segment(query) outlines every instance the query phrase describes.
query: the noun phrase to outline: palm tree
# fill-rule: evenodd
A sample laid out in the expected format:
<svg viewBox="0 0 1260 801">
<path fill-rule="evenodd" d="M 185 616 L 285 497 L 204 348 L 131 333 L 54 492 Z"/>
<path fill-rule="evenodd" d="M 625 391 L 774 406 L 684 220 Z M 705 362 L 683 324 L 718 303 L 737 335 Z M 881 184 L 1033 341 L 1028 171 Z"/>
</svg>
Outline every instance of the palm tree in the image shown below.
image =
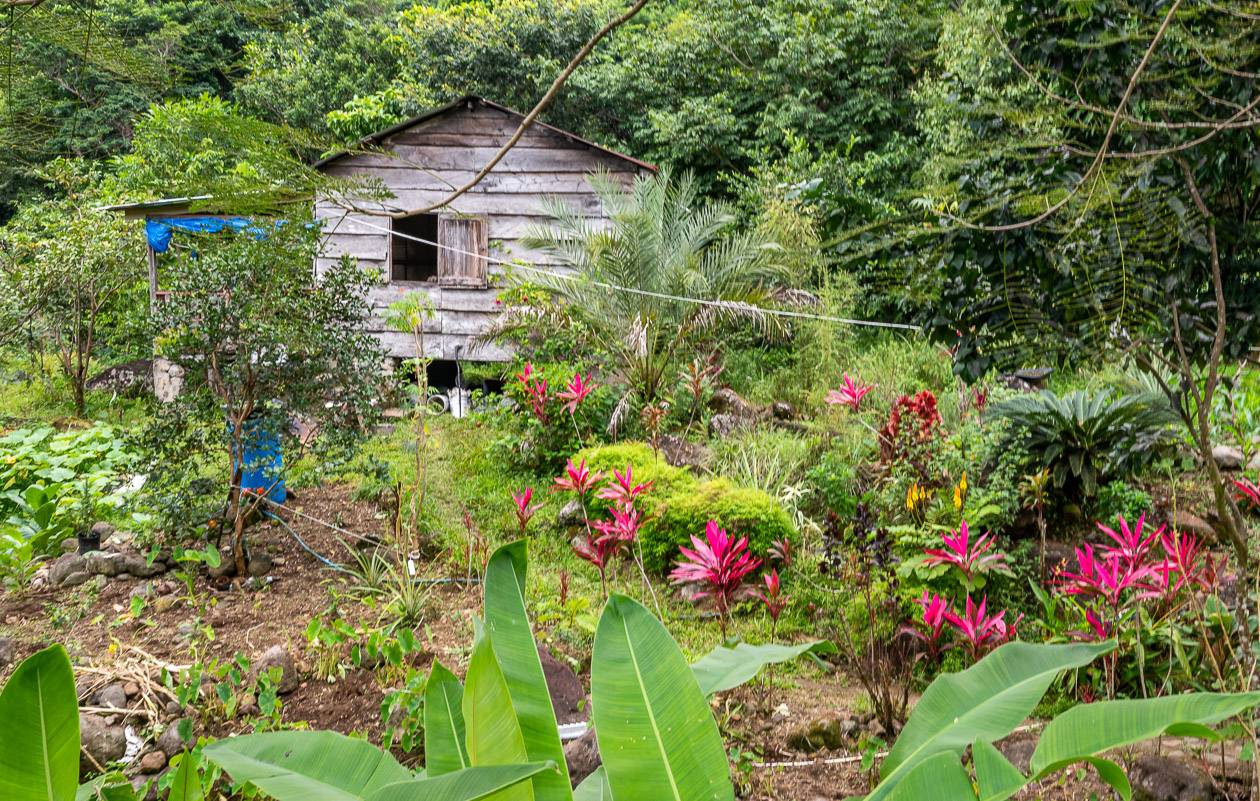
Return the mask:
<svg viewBox="0 0 1260 801">
<path fill-rule="evenodd" d="M 605 174 L 592 175 L 589 180 L 604 205 L 607 222 L 579 216 L 557 198 L 546 201 L 550 224 L 530 230 L 525 243 L 556 258 L 572 272 L 564 275 L 532 270 L 529 277 L 561 300 L 565 315 L 586 324 L 627 388 L 609 423 L 613 430 L 635 404 L 647 405 L 656 402 L 680 355 L 727 321 L 751 322 L 766 336 L 783 331 L 783 323 L 766 308 L 783 286 L 784 272 L 774 257 L 779 250 L 751 234 L 733 231 L 734 216 L 724 204 L 703 204 L 690 173 L 676 178 L 667 173 L 637 178 L 629 191 Z M 522 328 L 540 321 L 519 316 L 501 322 L 505 328 Z"/>
</svg>

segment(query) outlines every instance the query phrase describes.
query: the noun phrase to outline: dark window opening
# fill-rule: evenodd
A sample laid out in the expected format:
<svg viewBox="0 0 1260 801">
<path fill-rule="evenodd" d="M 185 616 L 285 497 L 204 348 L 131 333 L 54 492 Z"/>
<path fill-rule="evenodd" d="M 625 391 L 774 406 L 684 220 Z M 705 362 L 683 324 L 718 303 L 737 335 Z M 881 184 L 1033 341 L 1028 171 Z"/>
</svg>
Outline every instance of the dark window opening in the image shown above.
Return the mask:
<svg viewBox="0 0 1260 801">
<path fill-rule="evenodd" d="M 438 216 L 434 214 L 421 214 L 393 220 L 391 240 L 391 280 L 421 282 L 436 279 L 438 271 L 438 249 L 436 245 L 407 238 L 413 237 L 431 242 L 438 242 Z"/>
</svg>

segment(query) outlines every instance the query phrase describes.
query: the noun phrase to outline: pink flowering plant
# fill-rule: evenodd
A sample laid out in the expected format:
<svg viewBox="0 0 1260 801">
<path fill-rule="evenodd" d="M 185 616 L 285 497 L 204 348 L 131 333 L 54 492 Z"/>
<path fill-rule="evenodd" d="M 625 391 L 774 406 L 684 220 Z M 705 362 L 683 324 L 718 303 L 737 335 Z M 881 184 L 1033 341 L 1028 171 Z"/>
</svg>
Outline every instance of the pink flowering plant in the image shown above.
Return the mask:
<svg viewBox="0 0 1260 801">
<path fill-rule="evenodd" d="M 747 538 L 731 536 L 713 520 L 708 520 L 703 538 L 691 535 L 692 548 L 680 547 L 681 556 L 670 576 L 673 584 L 681 587 L 685 598 L 711 604 L 718 615 L 723 641 L 726 637 L 731 613 L 736 602 L 754 595 L 755 591 L 745 580 L 761 566 L 761 560 L 753 556 L 749 550 Z"/>
<path fill-rule="evenodd" d="M 915 575 L 921 580 L 929 582 L 950 575 L 966 594 L 983 589 L 992 574 L 1012 575 L 1006 554 L 996 549 L 994 537 L 991 533 L 975 536 L 966 520 L 961 520 L 959 528 L 941 533 L 941 546 L 925 548 L 921 554 L 906 560 L 902 567 L 903 575 Z"/>
<path fill-rule="evenodd" d="M 829 405 L 846 407 L 854 412 L 860 411 L 861 404 L 864 397 L 875 388 L 870 385 L 864 385 L 857 382 L 846 373 L 843 377 L 842 386 L 838 389 L 829 391 L 824 400 Z"/>
<path fill-rule="evenodd" d="M 532 503 L 534 491 L 532 487 L 527 487 L 519 492 L 512 492 L 512 497 L 518 522 L 520 536 L 524 536 L 529 522 L 540 507 Z"/>
<path fill-rule="evenodd" d="M 1134 524 L 1118 515 L 1116 528 L 1097 523 L 1097 529 L 1106 538 L 1100 543 L 1085 543 L 1075 549 L 1073 563 L 1059 567 L 1053 582 L 1058 595 L 1072 605 L 1084 623 L 1070 635 L 1078 639 L 1100 641 L 1118 637 L 1121 647 L 1102 662 L 1108 696 L 1114 698 L 1120 676 L 1120 657 L 1133 657 L 1138 686 L 1145 687 L 1148 651 L 1161 652 L 1164 639 L 1168 649 L 1180 648 L 1183 656 L 1201 640 L 1199 651 L 1213 659 L 1205 614 L 1207 602 L 1219 583 L 1219 563 L 1191 532 L 1170 531 L 1165 527 L 1151 528 L 1142 514 Z M 1183 658 L 1169 659 L 1170 671 L 1176 662 L 1186 664 Z"/>
<path fill-rule="evenodd" d="M 530 470 L 550 469 L 563 462 L 563 457 L 583 447 L 604 427 L 600 420 L 606 413 L 607 393 L 599 394 L 599 384 L 590 372 L 558 364 L 541 365 L 532 361 L 525 361 L 506 383 L 504 393 L 515 402 L 514 408 L 499 411 L 510 434 L 499 443 L 500 447 L 506 447 L 513 461 Z"/>
<path fill-rule="evenodd" d="M 640 573 L 645 591 L 655 599 L 655 593 L 643 566 L 639 534 L 645 516 L 635 504 L 651 487 L 652 482 L 635 482 L 631 465 L 627 464 L 624 471 L 613 470 L 609 479 L 602 472 L 589 470 L 584 459 L 575 466 L 570 458 L 563 473 L 554 480 L 553 491 L 574 493 L 580 503 L 586 537 L 574 544 L 574 550 L 582 558 L 596 566 L 600 573 L 601 587 L 606 598 L 608 573 L 614 559 L 620 556 L 633 562 Z M 606 516 L 592 518 L 587 504 L 593 499 L 607 502 Z"/>
</svg>

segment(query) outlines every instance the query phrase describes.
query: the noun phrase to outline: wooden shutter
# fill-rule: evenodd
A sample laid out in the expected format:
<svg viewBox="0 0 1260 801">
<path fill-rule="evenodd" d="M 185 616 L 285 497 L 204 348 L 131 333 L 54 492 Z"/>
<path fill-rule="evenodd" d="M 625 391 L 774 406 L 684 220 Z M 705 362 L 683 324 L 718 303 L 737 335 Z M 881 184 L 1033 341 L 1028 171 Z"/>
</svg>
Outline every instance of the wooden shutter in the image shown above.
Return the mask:
<svg viewBox="0 0 1260 801">
<path fill-rule="evenodd" d="M 459 217 L 443 215 L 438 219 L 438 278 L 441 285 L 483 287 L 487 286 L 487 264 L 488 244 L 486 219 L 479 217 Z"/>
</svg>

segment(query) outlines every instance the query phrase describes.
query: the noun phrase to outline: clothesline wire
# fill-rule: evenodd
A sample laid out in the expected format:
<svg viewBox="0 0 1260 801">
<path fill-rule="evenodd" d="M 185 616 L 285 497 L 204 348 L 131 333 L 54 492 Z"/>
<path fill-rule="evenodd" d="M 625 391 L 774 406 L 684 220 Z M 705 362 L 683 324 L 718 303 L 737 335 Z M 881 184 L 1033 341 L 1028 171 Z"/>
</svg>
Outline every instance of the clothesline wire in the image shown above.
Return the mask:
<svg viewBox="0 0 1260 801">
<path fill-rule="evenodd" d="M 907 324 L 864 320 L 761 307 L 737 302 L 687 297 L 624 286 L 596 280 L 589 280 L 591 284 L 614 291 L 623 292 L 672 301 L 739 310 L 754 308 L 768 315 L 801 319 L 806 319 L 850 325 L 906 330 L 920 332 L 920 327 Z M 459 254 L 485 259 L 489 262 L 512 268 L 546 275 L 572 282 L 582 282 L 588 280 L 578 276 L 540 267 L 533 263 L 524 264 L 497 258 L 486 254 L 480 254 L 394 230 L 357 218 L 356 223 L 405 239 L 440 248 Z"/>
</svg>

